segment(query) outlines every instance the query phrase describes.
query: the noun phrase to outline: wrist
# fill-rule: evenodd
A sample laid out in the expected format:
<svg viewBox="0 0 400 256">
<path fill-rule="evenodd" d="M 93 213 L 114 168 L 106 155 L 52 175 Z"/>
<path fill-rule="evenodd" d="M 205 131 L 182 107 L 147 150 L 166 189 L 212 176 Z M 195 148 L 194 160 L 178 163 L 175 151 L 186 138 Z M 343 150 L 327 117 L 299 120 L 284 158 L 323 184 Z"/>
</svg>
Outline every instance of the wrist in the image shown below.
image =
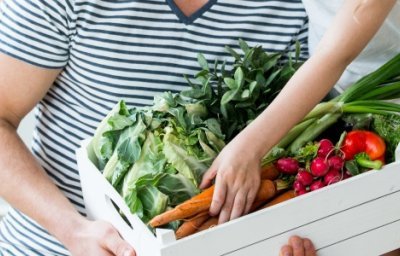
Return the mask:
<svg viewBox="0 0 400 256">
<path fill-rule="evenodd" d="M 252 133 L 246 134 L 246 130 L 243 131 L 243 132 L 238 135 L 237 136 L 234 140 L 232 144 L 234 144 L 232 146 L 239 149 L 245 149 L 246 155 L 252 159 L 256 162 L 261 164 L 262 160 L 269 149 L 268 144 L 264 143 L 262 139 L 258 138 L 253 138 Z"/>
<path fill-rule="evenodd" d="M 84 217 L 77 213 L 78 214 L 74 214 L 71 216 L 66 216 L 61 220 L 59 220 L 59 224 L 55 226 L 54 231 L 54 235 L 62 244 L 68 248 L 70 248 L 71 245 L 76 243 L 78 238 L 82 232 L 89 223 L 90 221 L 88 220 Z"/>
</svg>

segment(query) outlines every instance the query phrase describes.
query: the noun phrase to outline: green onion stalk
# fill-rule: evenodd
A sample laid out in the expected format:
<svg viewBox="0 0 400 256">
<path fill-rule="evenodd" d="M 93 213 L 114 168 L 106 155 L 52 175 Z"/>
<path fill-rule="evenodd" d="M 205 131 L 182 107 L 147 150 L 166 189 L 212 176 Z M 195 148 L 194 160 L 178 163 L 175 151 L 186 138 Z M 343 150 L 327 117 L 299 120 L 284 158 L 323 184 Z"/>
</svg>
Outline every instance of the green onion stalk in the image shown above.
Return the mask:
<svg viewBox="0 0 400 256">
<path fill-rule="evenodd" d="M 262 164 L 264 165 L 273 161 L 276 159 L 273 152 L 276 152 L 276 148 L 285 148 L 288 153 L 294 154 L 308 142 L 315 140 L 320 134 L 340 119 L 342 115 L 346 114 L 365 113 L 369 113 L 383 115 L 396 114 L 400 114 L 400 104 L 389 101 L 400 98 L 400 53 L 382 66 L 375 71 L 365 76 L 356 82 L 337 97 L 327 102 L 323 102 L 317 105 L 300 123 L 290 130 L 288 134 L 276 145 L 274 149 L 267 153 L 263 160 Z"/>
</svg>

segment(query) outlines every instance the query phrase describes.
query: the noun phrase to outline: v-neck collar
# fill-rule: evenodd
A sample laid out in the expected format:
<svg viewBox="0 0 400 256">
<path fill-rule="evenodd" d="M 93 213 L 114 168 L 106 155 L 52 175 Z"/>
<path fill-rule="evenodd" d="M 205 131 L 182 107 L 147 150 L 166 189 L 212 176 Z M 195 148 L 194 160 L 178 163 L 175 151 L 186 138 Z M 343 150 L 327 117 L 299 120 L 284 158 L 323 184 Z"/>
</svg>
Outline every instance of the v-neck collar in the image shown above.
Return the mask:
<svg viewBox="0 0 400 256">
<path fill-rule="evenodd" d="M 171 9 L 176 15 L 181 22 L 187 25 L 192 24 L 196 19 L 200 17 L 212 7 L 217 1 L 218 0 L 210 0 L 205 4 L 198 10 L 191 15 L 190 16 L 186 16 L 179 7 L 175 4 L 174 0 L 166 0 Z"/>
</svg>

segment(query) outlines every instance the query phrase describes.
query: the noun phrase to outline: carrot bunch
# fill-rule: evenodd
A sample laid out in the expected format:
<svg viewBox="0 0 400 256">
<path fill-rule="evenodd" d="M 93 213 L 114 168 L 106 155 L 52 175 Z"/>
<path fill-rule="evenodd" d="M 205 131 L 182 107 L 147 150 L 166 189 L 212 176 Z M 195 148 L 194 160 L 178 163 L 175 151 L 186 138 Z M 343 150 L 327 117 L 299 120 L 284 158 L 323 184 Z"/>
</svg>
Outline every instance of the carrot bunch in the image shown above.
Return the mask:
<svg viewBox="0 0 400 256">
<path fill-rule="evenodd" d="M 180 220 L 184 220 L 183 224 L 178 229 L 175 236 L 179 239 L 195 233 L 218 225 L 218 217 L 216 216 L 212 217 L 208 214 L 212 201 L 214 190 L 214 184 L 212 186 L 204 190 L 199 194 L 184 202 L 172 209 L 154 217 L 148 224 L 153 228 L 161 226 L 173 221 Z M 286 190 L 288 184 L 276 179 L 279 175 L 279 172 L 274 165 L 268 165 L 263 168 L 261 174 L 261 183 L 255 200 L 251 208 L 251 212 L 255 211 L 280 194 L 281 191 Z M 285 195 L 286 200 L 291 198 L 285 193 L 281 195 Z M 280 201 L 284 201 L 283 199 L 279 199 Z"/>
</svg>

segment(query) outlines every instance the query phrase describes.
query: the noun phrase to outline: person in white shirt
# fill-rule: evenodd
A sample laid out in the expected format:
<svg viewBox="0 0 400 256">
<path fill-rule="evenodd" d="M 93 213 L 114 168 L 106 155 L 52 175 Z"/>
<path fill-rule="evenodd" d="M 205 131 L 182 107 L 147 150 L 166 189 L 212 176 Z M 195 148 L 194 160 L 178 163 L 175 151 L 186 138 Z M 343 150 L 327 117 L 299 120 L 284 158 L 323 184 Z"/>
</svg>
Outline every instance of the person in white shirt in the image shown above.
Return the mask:
<svg viewBox="0 0 400 256">
<path fill-rule="evenodd" d="M 215 179 L 216 186 L 213 200 L 210 211 L 213 216 L 219 214 L 220 223 L 236 218 L 248 212 L 256 194 L 260 180 L 259 170 L 262 157 L 295 125 L 315 106 L 323 99 L 334 86 L 340 91 L 344 89 L 357 79 L 369 73 L 393 57 L 400 52 L 400 1 L 392 0 L 303 0 L 310 21 L 309 32 L 309 45 L 311 56 L 296 73 L 269 107 L 224 148 L 205 175 L 201 187 L 206 187 Z M 286 246 L 284 250 L 289 250 L 292 246 Z"/>
</svg>

